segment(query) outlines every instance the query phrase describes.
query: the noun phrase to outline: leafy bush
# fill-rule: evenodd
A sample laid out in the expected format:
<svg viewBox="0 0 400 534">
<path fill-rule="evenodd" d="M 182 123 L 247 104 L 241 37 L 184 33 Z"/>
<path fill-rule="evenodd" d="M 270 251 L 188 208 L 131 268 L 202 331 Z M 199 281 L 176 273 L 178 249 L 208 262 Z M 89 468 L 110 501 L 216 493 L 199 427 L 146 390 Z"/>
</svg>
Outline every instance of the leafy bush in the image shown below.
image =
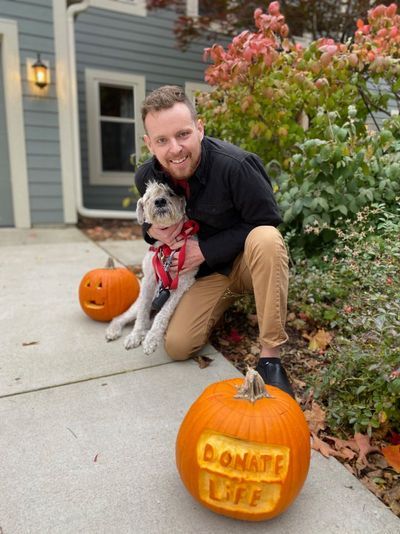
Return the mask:
<svg viewBox="0 0 400 534">
<path fill-rule="evenodd" d="M 333 226 L 331 230 L 337 234 L 336 248 L 332 249 L 321 259 L 304 259 L 299 262 L 292 277 L 290 289 L 290 307 L 304 313 L 319 326 L 335 331 L 334 341 L 326 356 L 329 363 L 313 379 L 316 395 L 327 407 L 330 423 L 333 428 L 369 432 L 383 425 L 400 426 L 400 377 L 393 373 L 400 365 L 400 296 L 399 283 L 400 261 L 400 209 L 389 211 L 383 204 L 370 208 L 364 208 L 345 231 Z M 315 226 L 312 231 L 316 233 L 322 229 Z"/>
<path fill-rule="evenodd" d="M 308 139 L 299 145 L 299 152 L 292 157 L 288 171 L 284 171 L 277 177 L 278 185 L 276 196 L 282 211 L 285 224 L 284 230 L 295 230 L 291 243 L 305 248 L 307 252 L 315 253 L 323 244 L 335 238 L 336 234 L 329 227 L 330 225 L 347 224 L 340 216 L 352 219 L 367 205 L 383 201 L 389 206 L 394 204 L 396 195 L 400 193 L 400 117 L 396 116 L 386 121 L 382 130 L 371 134 L 368 140 L 358 137 L 356 112 L 353 106 L 349 106 L 348 120 L 341 126 L 335 124 L 336 113 L 332 112 L 328 114 L 330 139 L 325 135 L 326 140 L 320 139 Z M 317 234 L 304 232 L 304 230 L 313 225 L 326 228 Z M 322 109 L 320 115 L 327 114 Z"/>
</svg>

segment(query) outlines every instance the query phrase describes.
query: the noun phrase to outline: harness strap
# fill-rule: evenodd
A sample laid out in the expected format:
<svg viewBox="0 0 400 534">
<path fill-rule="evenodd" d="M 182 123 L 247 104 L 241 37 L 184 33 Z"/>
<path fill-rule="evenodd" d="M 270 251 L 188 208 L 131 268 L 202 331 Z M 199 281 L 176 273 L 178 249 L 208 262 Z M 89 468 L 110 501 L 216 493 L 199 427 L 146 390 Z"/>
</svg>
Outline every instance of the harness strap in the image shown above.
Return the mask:
<svg viewBox="0 0 400 534">
<path fill-rule="evenodd" d="M 183 246 L 179 249 L 178 258 L 177 276 L 173 280 L 166 269 L 165 270 L 164 260 L 170 256 L 174 252 L 168 245 L 163 244 L 158 247 L 151 246 L 150 249 L 154 251 L 155 253 L 152 260 L 154 270 L 157 280 L 161 280 L 163 287 L 167 289 L 177 289 L 179 278 L 179 273 L 182 269 L 186 258 L 186 246 L 188 238 L 197 233 L 199 229 L 197 221 L 189 220 L 184 222 L 182 229 L 178 237 L 181 237 L 184 241 Z"/>
</svg>

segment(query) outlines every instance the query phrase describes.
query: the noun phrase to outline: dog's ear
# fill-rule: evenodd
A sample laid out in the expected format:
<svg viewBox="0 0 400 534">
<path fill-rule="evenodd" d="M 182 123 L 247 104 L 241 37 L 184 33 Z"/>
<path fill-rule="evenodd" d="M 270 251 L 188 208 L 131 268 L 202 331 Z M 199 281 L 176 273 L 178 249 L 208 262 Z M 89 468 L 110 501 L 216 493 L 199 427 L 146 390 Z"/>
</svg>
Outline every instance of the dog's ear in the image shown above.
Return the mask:
<svg viewBox="0 0 400 534">
<path fill-rule="evenodd" d="M 141 225 L 144 223 L 144 216 L 143 201 L 141 197 L 137 202 L 136 211 L 136 215 L 138 223 Z"/>
</svg>

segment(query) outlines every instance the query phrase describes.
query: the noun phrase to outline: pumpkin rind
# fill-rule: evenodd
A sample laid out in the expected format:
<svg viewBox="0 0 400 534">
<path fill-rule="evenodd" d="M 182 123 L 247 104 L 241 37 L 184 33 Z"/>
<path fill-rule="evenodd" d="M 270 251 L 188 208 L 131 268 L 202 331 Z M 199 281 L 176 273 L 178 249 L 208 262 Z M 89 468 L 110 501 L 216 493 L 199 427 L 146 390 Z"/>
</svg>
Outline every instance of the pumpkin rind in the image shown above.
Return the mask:
<svg viewBox="0 0 400 534">
<path fill-rule="evenodd" d="M 242 520 L 259 521 L 272 518 L 281 513 L 294 501 L 301 489 L 308 473 L 310 458 L 310 441 L 308 425 L 298 404 L 289 395 L 270 385 L 267 390 L 273 398 L 262 398 L 253 403 L 246 400 L 234 398 L 238 388 L 243 381 L 238 378 L 215 383 L 208 387 L 190 408 L 181 425 L 176 441 L 176 464 L 183 482 L 194 498 L 215 512 Z"/>
<path fill-rule="evenodd" d="M 83 311 L 94 320 L 107 322 L 127 310 L 138 297 L 140 289 L 140 285 L 138 280 L 134 273 L 124 267 L 114 268 L 111 261 L 111 268 L 98 269 L 94 269 L 85 274 L 81 281 L 79 288 L 79 300 Z"/>
</svg>

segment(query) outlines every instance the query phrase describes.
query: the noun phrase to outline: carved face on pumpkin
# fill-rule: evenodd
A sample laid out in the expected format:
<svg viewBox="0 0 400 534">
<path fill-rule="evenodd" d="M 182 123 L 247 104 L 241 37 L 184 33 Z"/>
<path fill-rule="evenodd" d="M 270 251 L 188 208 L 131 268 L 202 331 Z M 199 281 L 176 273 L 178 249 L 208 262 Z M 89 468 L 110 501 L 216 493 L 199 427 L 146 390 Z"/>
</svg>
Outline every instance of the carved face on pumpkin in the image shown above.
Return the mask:
<svg viewBox="0 0 400 534">
<path fill-rule="evenodd" d="M 138 296 L 140 287 L 137 278 L 132 272 L 125 268 L 114 268 L 112 264 L 104 269 L 95 269 L 87 273 L 83 278 L 80 284 L 79 291 L 79 298 L 82 309 L 90 318 L 100 321 L 108 321 L 127 310 Z"/>
</svg>

